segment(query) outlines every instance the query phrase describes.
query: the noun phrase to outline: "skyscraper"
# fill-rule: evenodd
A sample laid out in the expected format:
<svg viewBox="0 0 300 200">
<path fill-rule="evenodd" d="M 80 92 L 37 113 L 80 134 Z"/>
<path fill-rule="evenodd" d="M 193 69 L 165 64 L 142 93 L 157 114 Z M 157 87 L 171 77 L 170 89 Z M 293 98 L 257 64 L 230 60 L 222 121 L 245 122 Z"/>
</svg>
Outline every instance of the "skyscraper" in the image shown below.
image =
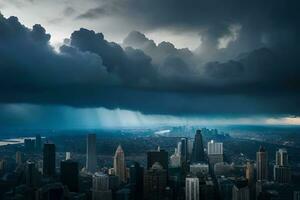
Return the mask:
<svg viewBox="0 0 300 200">
<path fill-rule="evenodd" d="M 212 140 L 208 143 L 207 148 L 208 146 L 208 156 L 210 167 L 213 168 L 216 163 L 217 163 L 223 162 L 223 143 L 216 142 Z"/>
<path fill-rule="evenodd" d="M 197 130 L 195 136 L 193 148 L 192 159 L 193 162 L 203 162 L 205 159 L 204 154 L 203 141 L 202 137 L 201 130 Z"/>
<path fill-rule="evenodd" d="M 92 199 L 95 200 L 111 200 L 112 198 L 112 194 L 110 189 L 109 188 L 109 176 L 106 174 L 101 173 L 97 172 L 93 175 L 93 180 L 92 195 Z"/>
<path fill-rule="evenodd" d="M 144 172 L 144 168 L 139 165 L 139 163 L 135 162 L 130 166 L 130 184 L 133 191 L 133 195 L 135 200 L 138 200 L 143 199 L 143 186 Z"/>
<path fill-rule="evenodd" d="M 55 144 L 50 143 L 46 143 L 44 144 L 43 155 L 43 174 L 47 176 L 54 176 L 55 174 Z"/>
<path fill-rule="evenodd" d="M 16 163 L 17 165 L 21 165 L 23 162 L 23 156 L 22 152 L 18 151 L 16 153 Z"/>
<path fill-rule="evenodd" d="M 251 185 L 254 183 L 254 166 L 253 162 L 249 161 L 248 161 L 246 165 L 246 176 L 245 176 L 248 181 L 248 184 Z"/>
<path fill-rule="evenodd" d="M 144 199 L 147 200 L 158 200 L 162 199 L 163 195 L 163 193 L 167 185 L 167 171 L 164 169 L 160 163 L 157 162 L 152 165 L 152 167 L 148 170 L 147 170 L 144 176 Z"/>
<path fill-rule="evenodd" d="M 94 173 L 96 170 L 96 134 L 88 134 L 87 137 L 87 153 L 86 168 L 88 172 Z"/>
<path fill-rule="evenodd" d="M 159 149 L 155 151 L 151 151 L 147 152 L 147 169 L 150 169 L 154 163 L 159 162 L 165 170 L 168 170 L 168 152 L 164 150 Z"/>
<path fill-rule="evenodd" d="M 290 168 L 288 162 L 288 155 L 286 149 L 278 149 L 280 150 L 276 151 L 276 162 L 274 166 L 274 181 L 275 181 L 279 183 L 289 183 L 291 178 L 291 173 Z"/>
<path fill-rule="evenodd" d="M 187 177 L 185 181 L 185 196 L 186 196 L 185 200 L 199 200 L 199 179 L 196 177 Z"/>
<path fill-rule="evenodd" d="M 60 166 L 61 173 L 60 176 L 61 182 L 64 184 L 62 185 L 66 185 L 71 192 L 78 192 L 79 182 L 79 174 L 78 163 L 69 159 L 70 160 L 61 161 Z"/>
<path fill-rule="evenodd" d="M 181 138 L 180 153 L 181 164 L 182 168 L 186 169 L 185 168 L 187 167 L 188 153 L 188 142 L 187 138 Z"/>
<path fill-rule="evenodd" d="M 26 185 L 30 187 L 32 187 L 36 186 L 37 182 L 36 183 L 37 179 L 37 171 L 35 167 L 35 163 L 29 160 L 26 163 L 26 171 L 25 175 L 26 179 Z"/>
<path fill-rule="evenodd" d="M 35 148 L 36 152 L 40 152 L 42 148 L 42 142 L 40 134 L 38 134 L 36 135 L 35 144 Z"/>
<path fill-rule="evenodd" d="M 259 181 L 268 180 L 268 156 L 266 150 L 261 146 L 259 149 L 259 150 L 256 155 L 257 161 L 256 159 L 257 171 L 257 180 Z"/>
<path fill-rule="evenodd" d="M 124 152 L 121 146 L 122 145 L 119 145 L 115 153 L 114 160 L 114 171 L 115 175 L 119 177 L 120 181 L 125 182 L 126 182 L 126 176 L 125 159 Z"/>
</svg>

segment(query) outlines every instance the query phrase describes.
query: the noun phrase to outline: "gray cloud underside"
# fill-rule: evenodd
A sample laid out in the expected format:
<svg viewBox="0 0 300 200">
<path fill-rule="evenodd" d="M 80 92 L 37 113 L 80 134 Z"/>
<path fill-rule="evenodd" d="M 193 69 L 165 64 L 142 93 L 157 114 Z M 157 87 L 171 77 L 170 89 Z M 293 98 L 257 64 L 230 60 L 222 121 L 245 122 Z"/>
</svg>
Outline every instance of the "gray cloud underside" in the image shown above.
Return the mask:
<svg viewBox="0 0 300 200">
<path fill-rule="evenodd" d="M 288 39 L 281 48 L 274 42 L 270 45 L 252 50 L 221 62 L 216 59 L 232 49 L 229 47 L 220 53 L 216 46 L 212 47 L 213 56 L 208 60 L 202 54 L 185 49 L 176 49 L 173 44 L 166 42 L 156 44 L 140 32 L 134 31 L 125 38 L 122 46 L 116 43 L 105 40 L 103 34 L 85 29 L 81 29 L 73 32 L 68 43 L 60 47 L 60 52 L 56 52 L 49 44 L 50 36 L 41 25 L 36 25 L 29 29 L 20 24 L 16 17 L 5 18 L 0 15 L 0 102 L 5 103 L 24 103 L 69 105 L 79 107 L 97 107 L 118 108 L 136 110 L 146 113 L 169 114 L 283 114 L 298 115 L 300 111 L 298 104 L 300 83 L 297 52 L 298 48 Z M 286 48 L 290 49 L 288 54 Z"/>
</svg>

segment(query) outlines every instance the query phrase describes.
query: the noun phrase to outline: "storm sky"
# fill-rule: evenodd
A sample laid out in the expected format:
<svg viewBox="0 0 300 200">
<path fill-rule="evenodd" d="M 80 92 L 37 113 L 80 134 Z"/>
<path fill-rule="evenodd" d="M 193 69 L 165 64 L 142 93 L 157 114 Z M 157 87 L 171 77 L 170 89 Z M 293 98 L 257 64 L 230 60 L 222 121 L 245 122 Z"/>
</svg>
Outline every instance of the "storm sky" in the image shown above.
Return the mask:
<svg viewBox="0 0 300 200">
<path fill-rule="evenodd" d="M 293 124 L 300 125 L 300 83 L 299 48 L 300 6 L 297 0 L 254 0 L 250 1 L 230 0 L 222 1 L 212 0 L 64 0 L 0 0 L 0 121 L 1 127 L 78 128 L 146 126 L 161 124 Z"/>
</svg>

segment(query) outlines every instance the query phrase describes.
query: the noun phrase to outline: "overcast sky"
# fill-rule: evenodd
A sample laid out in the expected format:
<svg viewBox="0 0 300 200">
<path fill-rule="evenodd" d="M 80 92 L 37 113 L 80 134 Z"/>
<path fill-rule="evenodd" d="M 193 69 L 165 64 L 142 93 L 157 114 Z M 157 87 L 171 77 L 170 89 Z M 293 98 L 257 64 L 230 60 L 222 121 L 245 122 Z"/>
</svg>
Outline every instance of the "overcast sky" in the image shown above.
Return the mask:
<svg viewBox="0 0 300 200">
<path fill-rule="evenodd" d="M 299 45 L 298 37 L 300 24 L 299 3 L 295 0 L 282 1 L 262 0 L 245 1 L 235 0 L 220 1 L 216 0 L 83 0 L 0 0 L 0 10 L 3 16 L 0 16 L 0 112 L 0 121 L 2 127 L 41 127 L 64 127 L 141 126 L 163 123 L 184 124 L 188 121 L 195 124 L 300 124 L 299 115 L 300 86 Z"/>
</svg>

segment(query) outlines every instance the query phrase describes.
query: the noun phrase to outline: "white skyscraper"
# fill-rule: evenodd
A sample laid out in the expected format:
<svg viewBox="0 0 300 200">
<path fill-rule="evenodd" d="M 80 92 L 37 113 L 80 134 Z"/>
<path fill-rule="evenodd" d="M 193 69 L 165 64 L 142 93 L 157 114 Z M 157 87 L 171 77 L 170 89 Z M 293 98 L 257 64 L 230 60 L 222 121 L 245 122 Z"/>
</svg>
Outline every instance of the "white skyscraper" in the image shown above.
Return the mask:
<svg viewBox="0 0 300 200">
<path fill-rule="evenodd" d="M 209 143 L 208 141 L 208 155 L 219 154 L 223 154 L 223 143 L 214 142 L 212 139 Z"/>
<path fill-rule="evenodd" d="M 87 153 L 86 168 L 88 172 L 94 173 L 96 170 L 96 134 L 88 134 L 87 139 Z"/>
<path fill-rule="evenodd" d="M 212 169 L 216 163 L 217 163 L 223 162 L 223 143 L 214 142 L 212 139 L 209 143 L 208 141 L 207 149 L 208 147 L 208 155 L 209 163 L 211 167 Z"/>
<path fill-rule="evenodd" d="M 124 152 L 121 146 L 122 145 L 119 145 L 115 153 L 114 160 L 114 171 L 115 175 L 119 177 L 120 181 L 125 182 L 126 182 L 126 176 L 125 159 Z"/>
<path fill-rule="evenodd" d="M 188 177 L 186 179 L 185 188 L 185 192 L 186 198 L 184 199 L 189 200 L 199 200 L 199 179 L 195 177 Z"/>
</svg>

